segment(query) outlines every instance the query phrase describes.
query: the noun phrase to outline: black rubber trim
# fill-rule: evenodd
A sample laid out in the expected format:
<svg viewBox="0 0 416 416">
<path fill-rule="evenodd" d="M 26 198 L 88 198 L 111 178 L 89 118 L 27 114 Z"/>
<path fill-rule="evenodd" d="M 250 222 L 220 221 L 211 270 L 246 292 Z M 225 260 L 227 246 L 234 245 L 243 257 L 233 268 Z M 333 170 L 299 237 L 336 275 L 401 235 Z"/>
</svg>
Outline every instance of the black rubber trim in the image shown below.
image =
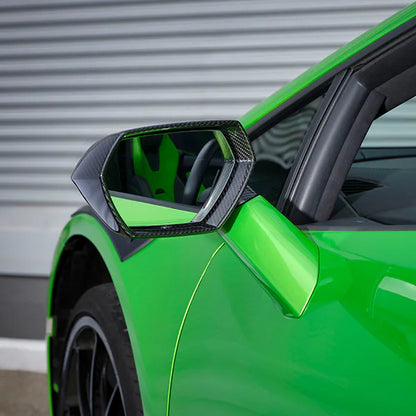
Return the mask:
<svg viewBox="0 0 416 416">
<path fill-rule="evenodd" d="M 344 183 L 349 170 L 372 121 L 376 116 L 385 99 L 384 96 L 373 91 L 368 96 L 366 100 L 362 105 L 360 113 L 356 117 L 348 133 L 344 142 L 338 152 L 327 181 L 321 193 L 320 200 L 317 205 L 314 217 L 316 221 L 327 220 L 330 216 L 332 212 L 338 195 Z"/>
<path fill-rule="evenodd" d="M 321 121 L 320 131 L 315 134 L 315 143 L 302 164 L 301 171 L 284 203 L 283 212 L 292 221 L 298 225 L 327 220 L 331 213 L 338 195 L 350 166 L 368 129 L 372 122 L 383 110 L 386 98 L 379 88 L 378 82 L 388 83 L 391 78 L 398 77 L 398 72 L 405 70 L 415 62 L 414 54 L 406 54 L 407 49 L 413 50 L 415 43 L 415 35 L 414 24 L 416 20 L 412 19 L 413 25 L 412 30 L 408 30 L 401 36 L 387 43 L 383 42 L 384 48 L 379 49 L 349 71 L 350 76 L 345 78 L 341 86 L 339 94 L 335 98 L 326 118 Z M 398 58 L 402 58 L 406 61 L 393 64 Z M 371 90 L 368 85 L 376 89 Z"/>
<path fill-rule="evenodd" d="M 86 214 L 91 216 L 97 220 L 103 227 L 107 234 L 110 238 L 118 254 L 121 261 L 124 261 L 134 255 L 153 241 L 153 239 L 136 239 L 138 238 L 133 239 L 125 234 L 113 231 L 108 227 L 91 207 L 87 205 L 85 205 L 71 215 L 74 216 L 81 214 Z"/>
<path fill-rule="evenodd" d="M 356 82 L 351 83 L 348 76 L 339 92 L 339 98 L 335 99 L 316 135 L 312 148 L 303 162 L 301 172 L 291 191 L 291 195 L 285 203 L 284 212 L 295 224 L 303 224 L 317 221 L 316 214 L 323 193 L 327 186 L 328 179 L 337 160 L 340 152 L 344 145 L 345 139 L 369 93 L 367 89 L 361 84 Z"/>
<path fill-rule="evenodd" d="M 366 85 L 369 90 L 373 90 L 382 85 L 389 82 L 397 76 L 401 76 L 403 72 L 415 65 L 416 61 L 416 45 L 415 30 L 409 32 L 395 41 L 388 45 L 388 47 L 376 56 L 372 56 L 366 63 L 362 63 L 358 69 L 357 67 L 359 81 Z M 411 89 L 414 89 L 412 84 L 406 86 Z"/>
<path fill-rule="evenodd" d="M 296 189 L 296 185 L 300 177 L 302 176 L 306 162 L 316 142 L 316 138 L 319 137 L 320 129 L 325 122 L 332 109 L 337 96 L 339 95 L 345 82 L 350 76 L 350 71 L 344 71 L 336 76 L 327 91 L 326 91 L 324 99 L 310 125 L 307 131 L 304 139 L 295 158 L 293 165 L 286 180 L 276 206 L 278 209 L 286 214 L 287 208 L 286 201 L 292 199 Z M 317 94 L 323 94 L 320 90 Z"/>
<path fill-rule="evenodd" d="M 316 221 L 324 221 L 329 219 L 337 197 L 353 161 L 367 132 L 373 121 L 380 115 L 405 101 L 414 95 L 415 89 L 413 81 L 414 68 L 416 64 L 416 31 L 412 30 L 392 42 L 381 52 L 376 56 L 369 57 L 368 61 L 356 68 L 356 72 L 349 82 L 347 89 L 354 90 L 359 85 L 365 86 L 368 91 L 368 96 L 361 105 L 358 98 L 352 105 L 344 105 L 344 110 L 340 109 L 341 112 L 355 112 L 360 107 L 353 123 L 344 138 L 344 142 L 329 173 L 325 187 L 320 195 L 320 200 L 312 217 Z M 342 131 L 338 131 L 339 136 L 343 136 Z M 321 143 L 324 138 L 320 138 Z"/>
</svg>

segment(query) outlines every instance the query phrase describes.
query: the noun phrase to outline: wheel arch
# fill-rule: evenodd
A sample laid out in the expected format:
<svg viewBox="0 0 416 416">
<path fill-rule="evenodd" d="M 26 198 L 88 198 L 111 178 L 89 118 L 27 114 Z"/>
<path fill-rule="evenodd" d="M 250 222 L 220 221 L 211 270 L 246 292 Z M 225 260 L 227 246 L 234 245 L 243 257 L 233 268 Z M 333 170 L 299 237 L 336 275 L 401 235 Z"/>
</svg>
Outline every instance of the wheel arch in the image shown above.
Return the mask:
<svg viewBox="0 0 416 416">
<path fill-rule="evenodd" d="M 166 411 L 166 404 L 170 373 L 172 366 L 172 358 L 183 316 L 196 285 L 212 255 L 224 241 L 218 233 L 212 233 L 147 240 L 138 245 L 127 247 L 127 256 L 116 249 L 117 245 L 100 222 L 91 215 L 84 212 L 75 215 L 63 230 L 56 249 L 50 283 L 50 290 L 48 306 L 48 314 L 53 323 L 55 310 L 52 306 L 59 279 L 59 268 L 68 242 L 77 241 L 80 237 L 89 241 L 96 249 L 104 261 L 117 293 L 125 319 L 137 373 L 144 410 L 150 414 L 160 414 Z M 49 357 L 48 364 L 52 363 L 54 354 L 52 348 L 55 342 L 56 324 L 48 338 Z M 53 368 L 49 368 L 50 393 L 52 398 L 51 409 L 53 409 L 54 393 L 60 385 L 54 385 Z M 197 246 L 199 255 L 189 255 Z"/>
<path fill-rule="evenodd" d="M 72 309 L 75 304 L 85 291 L 102 283 L 111 283 L 112 279 L 101 255 L 94 244 L 85 236 L 77 235 L 71 237 L 66 241 L 56 267 L 56 271 L 52 287 L 52 292 L 50 300 L 50 315 L 55 316 L 63 310 L 67 310 Z"/>
<path fill-rule="evenodd" d="M 53 318 L 60 308 L 71 308 L 82 294 L 91 287 L 102 283 L 111 282 L 116 286 L 120 286 L 115 282 L 120 275 L 118 268 L 120 260 L 110 239 L 100 223 L 89 214 L 80 214 L 72 217 L 63 230 L 60 237 L 55 251 L 50 279 L 47 313 L 48 317 Z"/>
<path fill-rule="evenodd" d="M 49 368 L 50 400 L 51 410 L 54 406 L 54 391 L 60 388 L 60 368 L 70 312 L 80 297 L 89 289 L 104 283 L 112 283 L 116 289 L 121 305 L 123 296 L 118 293 L 123 291 L 120 281 L 120 270 L 121 260 L 111 240 L 101 224 L 90 215 L 82 213 L 74 216 L 64 228 L 59 239 L 55 252 L 50 280 L 47 313 L 48 318 L 52 323 L 48 337 L 48 364 Z"/>
</svg>

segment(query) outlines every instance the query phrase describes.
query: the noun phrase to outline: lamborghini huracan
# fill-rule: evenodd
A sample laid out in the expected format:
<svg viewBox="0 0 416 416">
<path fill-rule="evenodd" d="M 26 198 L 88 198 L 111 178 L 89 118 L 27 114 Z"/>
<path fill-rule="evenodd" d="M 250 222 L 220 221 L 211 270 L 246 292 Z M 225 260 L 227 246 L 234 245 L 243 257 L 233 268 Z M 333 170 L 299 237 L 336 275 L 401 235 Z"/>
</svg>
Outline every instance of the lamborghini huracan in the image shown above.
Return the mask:
<svg viewBox="0 0 416 416">
<path fill-rule="evenodd" d="M 207 120 L 137 128 L 108 136 L 94 144 L 77 164 L 71 178 L 88 203 L 74 214 L 62 232 L 54 258 L 48 306 L 48 358 L 51 413 L 55 415 L 237 416 L 268 415 L 414 415 L 416 402 L 416 98 L 416 4 L 413 4 L 349 43 L 236 120 Z"/>
</svg>

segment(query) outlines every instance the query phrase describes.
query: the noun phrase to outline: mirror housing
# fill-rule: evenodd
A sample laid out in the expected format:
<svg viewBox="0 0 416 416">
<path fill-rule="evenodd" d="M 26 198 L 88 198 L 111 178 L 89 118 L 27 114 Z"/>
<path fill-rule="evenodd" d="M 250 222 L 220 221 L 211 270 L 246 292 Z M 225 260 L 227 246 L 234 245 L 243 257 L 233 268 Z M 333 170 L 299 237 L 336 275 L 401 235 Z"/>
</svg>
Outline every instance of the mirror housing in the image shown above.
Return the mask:
<svg viewBox="0 0 416 416">
<path fill-rule="evenodd" d="M 212 231 L 220 228 L 237 204 L 245 188 L 254 164 L 254 155 L 245 131 L 239 121 L 212 121 L 192 122 L 155 126 L 129 130 L 106 137 L 94 144 L 85 154 L 74 169 L 72 180 L 90 206 L 110 229 L 117 232 L 123 232 L 133 238 L 142 238 L 193 234 Z M 164 138 L 185 137 L 194 140 L 197 136 L 215 137 L 224 159 L 210 188 L 206 190 L 206 199 L 199 206 L 195 205 L 196 191 L 201 180 L 201 172 L 207 168 L 216 149 L 207 142 L 192 160 L 193 164 L 188 172 L 181 199 L 182 204 L 168 197 L 163 189 L 152 189 L 150 196 L 139 192 L 135 194 L 126 193 L 110 183 L 110 173 L 123 168 L 125 159 L 115 165 L 114 160 L 120 160 L 121 147 L 127 142 L 129 149 L 150 142 L 153 147 L 176 141 Z M 140 181 L 146 180 L 146 173 L 141 173 Z M 152 161 L 145 158 L 146 166 Z M 138 158 L 137 151 L 132 158 Z M 148 172 L 152 173 L 152 167 Z"/>
</svg>

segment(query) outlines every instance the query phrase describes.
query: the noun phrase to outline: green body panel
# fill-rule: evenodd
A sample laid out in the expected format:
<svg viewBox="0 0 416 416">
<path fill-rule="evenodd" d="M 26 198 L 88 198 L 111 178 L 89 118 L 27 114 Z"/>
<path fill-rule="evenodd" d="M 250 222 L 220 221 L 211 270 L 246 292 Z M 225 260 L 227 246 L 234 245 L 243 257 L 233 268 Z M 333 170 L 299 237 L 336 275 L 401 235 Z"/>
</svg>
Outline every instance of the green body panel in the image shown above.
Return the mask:
<svg viewBox="0 0 416 416">
<path fill-rule="evenodd" d="M 317 287 L 303 315 L 297 319 L 287 317 L 282 312 L 282 305 L 270 294 L 229 246 L 224 246 L 213 260 L 196 294 L 182 332 L 172 385 L 171 416 L 204 415 L 228 416 L 269 415 L 413 415 L 416 404 L 415 354 L 416 350 L 416 272 L 414 264 L 414 249 L 416 241 L 416 232 L 338 232 L 322 231 L 309 234 L 320 247 L 320 273 Z"/>
<path fill-rule="evenodd" d="M 224 239 L 229 243 L 263 283 L 270 293 L 278 299 L 282 305 L 284 313 L 290 316 L 299 317 L 308 303 L 316 284 L 318 276 L 318 250 L 316 245 L 261 196 L 257 196 L 238 209 L 225 227 Z"/>
<path fill-rule="evenodd" d="M 340 64 L 375 41 L 412 18 L 416 16 L 416 3 L 415 3 L 400 11 L 355 39 L 329 56 L 283 87 L 275 93 L 260 103 L 239 119 L 244 128 L 248 128 L 277 107 Z"/>
<path fill-rule="evenodd" d="M 400 357 L 410 364 L 416 365 L 416 270 L 414 252 L 414 248 L 416 244 L 416 231 L 345 231 L 341 232 L 315 231 L 309 234 L 319 245 L 321 253 L 321 273 L 331 279 L 341 270 L 347 270 L 351 277 L 350 282 L 345 280 L 348 290 L 342 300 L 343 305 L 376 337 Z"/>
<path fill-rule="evenodd" d="M 172 360 L 179 330 L 190 298 L 200 277 L 214 252 L 223 243 L 218 233 L 213 233 L 182 237 L 174 237 L 155 240 L 127 260 L 121 262 L 111 241 L 104 229 L 93 217 L 84 214 L 74 216 L 62 232 L 55 254 L 53 270 L 51 277 L 47 316 L 51 317 L 51 303 L 57 263 L 67 241 L 73 236 L 82 235 L 92 242 L 101 254 L 112 278 L 120 300 L 128 329 L 138 374 L 145 415 L 160 415 L 165 414 Z M 194 247 L 198 248 L 197 254 Z"/>
<path fill-rule="evenodd" d="M 146 416 L 225 415 L 229 416 L 268 415 L 326 415 L 413 414 L 416 404 L 416 272 L 414 258 L 416 231 L 300 231 L 260 196 L 237 208 L 220 232 L 180 237 L 158 238 L 122 262 L 103 226 L 90 215 L 79 214 L 72 218 L 62 232 L 55 254 L 50 284 L 48 312 L 50 318 L 57 266 L 66 243 L 74 236 L 84 236 L 97 248 L 109 270 L 120 300 L 130 336 Z M 246 129 L 271 111 L 353 55 L 416 15 L 415 3 L 350 43 L 287 85 L 242 117 L 240 121 Z M 137 217 L 125 200 L 116 202 L 132 221 L 143 221 L 140 225 L 168 224 L 176 213 L 151 204 Z M 177 162 L 174 157 L 165 167 L 172 171 Z M 186 223 L 196 214 L 180 211 L 186 218 Z M 163 186 L 173 192 L 175 184 L 170 181 Z M 166 193 L 166 200 L 172 200 L 172 194 Z"/>
<path fill-rule="evenodd" d="M 111 199 L 120 216 L 128 227 L 141 226 L 169 225 L 176 224 L 187 223 L 192 221 L 196 214 L 195 212 L 187 211 L 164 206 L 127 199 L 112 196 Z"/>
</svg>

